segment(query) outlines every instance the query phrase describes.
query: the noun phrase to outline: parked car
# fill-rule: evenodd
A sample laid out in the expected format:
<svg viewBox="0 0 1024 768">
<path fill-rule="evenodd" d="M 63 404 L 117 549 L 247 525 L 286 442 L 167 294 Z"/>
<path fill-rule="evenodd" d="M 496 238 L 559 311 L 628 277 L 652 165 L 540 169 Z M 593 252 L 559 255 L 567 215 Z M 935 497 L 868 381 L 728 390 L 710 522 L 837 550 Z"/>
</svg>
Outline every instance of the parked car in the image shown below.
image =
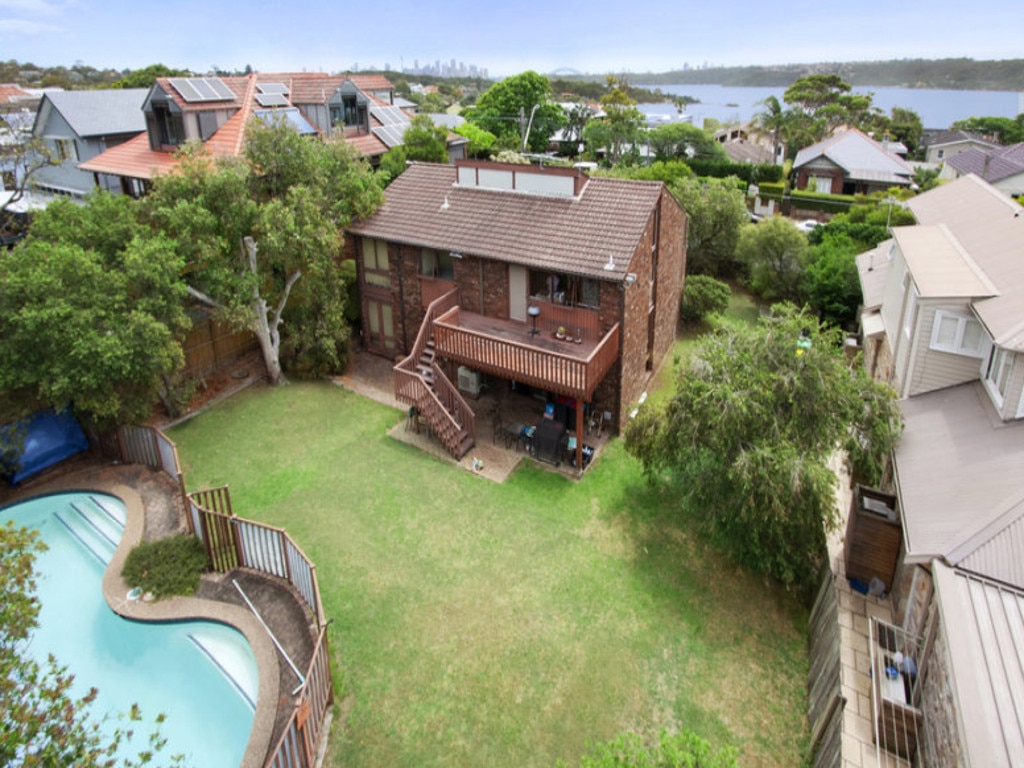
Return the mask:
<svg viewBox="0 0 1024 768">
<path fill-rule="evenodd" d="M 806 233 L 810 233 L 813 230 L 818 226 L 819 226 L 819 222 L 815 220 L 803 220 L 801 221 L 795 222 L 795 226 L 802 231 Z"/>
</svg>

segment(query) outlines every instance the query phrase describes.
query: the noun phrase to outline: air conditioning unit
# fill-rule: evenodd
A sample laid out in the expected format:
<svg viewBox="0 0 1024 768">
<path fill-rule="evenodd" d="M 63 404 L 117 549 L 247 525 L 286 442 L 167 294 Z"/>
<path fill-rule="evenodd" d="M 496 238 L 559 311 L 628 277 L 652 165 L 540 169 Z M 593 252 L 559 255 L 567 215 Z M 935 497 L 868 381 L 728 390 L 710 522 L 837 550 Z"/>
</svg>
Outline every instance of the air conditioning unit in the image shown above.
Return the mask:
<svg viewBox="0 0 1024 768">
<path fill-rule="evenodd" d="M 458 388 L 463 391 L 475 396 L 479 395 L 481 378 L 480 373 L 461 365 L 458 369 Z"/>
</svg>

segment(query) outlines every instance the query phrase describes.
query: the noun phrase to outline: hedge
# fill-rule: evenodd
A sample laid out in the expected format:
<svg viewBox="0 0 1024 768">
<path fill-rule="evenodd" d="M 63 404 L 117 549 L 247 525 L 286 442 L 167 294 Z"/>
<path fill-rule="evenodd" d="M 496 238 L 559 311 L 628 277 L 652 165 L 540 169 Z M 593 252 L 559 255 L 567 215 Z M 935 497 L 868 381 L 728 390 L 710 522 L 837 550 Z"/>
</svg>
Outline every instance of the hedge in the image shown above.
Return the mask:
<svg viewBox="0 0 1024 768">
<path fill-rule="evenodd" d="M 724 178 L 730 176 L 737 176 L 747 184 L 754 182 L 760 184 L 764 182 L 780 182 L 783 177 L 783 166 L 768 164 L 735 163 L 730 161 L 699 159 L 686 159 L 687 163 L 697 176 Z"/>
</svg>

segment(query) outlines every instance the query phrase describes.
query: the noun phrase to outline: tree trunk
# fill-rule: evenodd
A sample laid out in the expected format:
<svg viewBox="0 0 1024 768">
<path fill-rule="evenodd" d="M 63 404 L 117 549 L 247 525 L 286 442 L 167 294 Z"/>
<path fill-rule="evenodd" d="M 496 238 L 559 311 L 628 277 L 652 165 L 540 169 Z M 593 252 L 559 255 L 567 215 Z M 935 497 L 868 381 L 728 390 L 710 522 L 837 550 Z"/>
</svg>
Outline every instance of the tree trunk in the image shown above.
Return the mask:
<svg viewBox="0 0 1024 768">
<path fill-rule="evenodd" d="M 263 356 L 268 379 L 272 385 L 286 384 L 287 380 L 283 373 L 279 360 L 280 338 L 279 328 L 282 313 L 292 286 L 301 276 L 301 271 L 297 271 L 288 277 L 281 298 L 273 311 L 268 310 L 266 299 L 259 294 L 259 281 L 254 281 L 252 292 L 252 307 L 255 316 L 253 330 L 259 342 Z M 248 256 L 249 268 L 254 277 L 258 277 L 257 245 L 253 238 L 246 236 L 243 240 Z"/>
</svg>

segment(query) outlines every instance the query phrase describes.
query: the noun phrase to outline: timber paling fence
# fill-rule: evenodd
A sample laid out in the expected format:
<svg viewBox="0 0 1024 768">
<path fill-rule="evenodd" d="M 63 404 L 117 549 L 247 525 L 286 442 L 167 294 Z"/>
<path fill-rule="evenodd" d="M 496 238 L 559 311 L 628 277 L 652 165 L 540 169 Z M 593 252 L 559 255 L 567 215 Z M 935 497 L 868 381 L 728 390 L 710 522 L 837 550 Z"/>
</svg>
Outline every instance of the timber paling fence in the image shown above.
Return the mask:
<svg viewBox="0 0 1024 768">
<path fill-rule="evenodd" d="M 289 581 L 315 618 L 317 636 L 312 656 L 303 684 L 296 694 L 294 708 L 281 736 L 268 754 L 265 763 L 266 768 L 307 768 L 313 765 L 324 733 L 324 726 L 333 695 L 326 622 L 318 588 L 315 566 L 284 530 L 237 517 L 233 514 L 227 486 L 187 494 L 175 444 L 158 429 L 141 426 L 120 427 L 100 440 L 104 454 L 117 456 L 122 462 L 142 464 L 164 472 L 176 482 L 180 490 L 190 530 L 203 542 L 211 568 L 220 573 L 239 567 L 245 567 Z"/>
</svg>

